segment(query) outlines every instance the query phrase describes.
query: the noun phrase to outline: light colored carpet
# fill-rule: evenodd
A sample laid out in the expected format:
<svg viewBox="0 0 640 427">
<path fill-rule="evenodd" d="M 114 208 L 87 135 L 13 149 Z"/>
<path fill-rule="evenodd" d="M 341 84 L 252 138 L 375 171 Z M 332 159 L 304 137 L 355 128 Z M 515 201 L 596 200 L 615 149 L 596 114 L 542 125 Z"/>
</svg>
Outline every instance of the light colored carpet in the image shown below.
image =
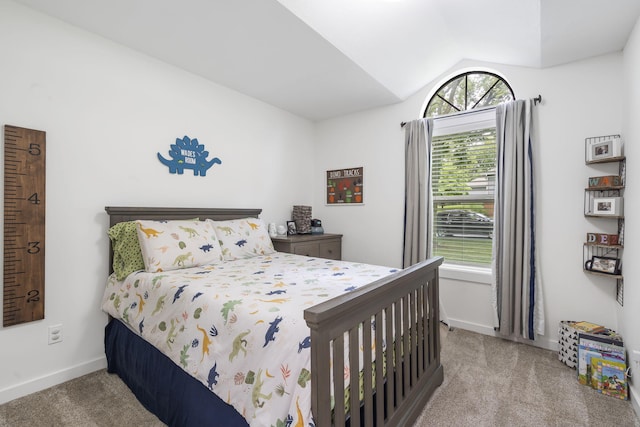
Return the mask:
<svg viewBox="0 0 640 427">
<path fill-rule="evenodd" d="M 443 330 L 441 359 L 444 369 L 444 382 L 435 392 L 415 425 L 420 426 L 472 426 L 476 427 L 513 426 L 640 426 L 640 422 L 634 413 L 631 403 L 600 394 L 596 391 L 577 382 L 576 371 L 559 362 L 555 352 L 462 330 L 456 329 L 452 331 Z"/>
<path fill-rule="evenodd" d="M 442 328 L 442 359 L 445 375 L 444 384 L 439 387 L 416 423 L 417 427 L 436 426 L 492 426 L 640 426 L 629 402 L 601 395 L 576 381 L 575 371 L 558 362 L 556 353 L 461 330 L 448 331 Z M 37 393 L 0 405 L 0 427 L 86 427 L 129 426 L 153 427 L 164 425 L 139 404 L 119 378 L 102 370 Z"/>
<path fill-rule="evenodd" d="M 113 426 L 158 427 L 165 426 L 155 416 L 147 411 L 135 398 L 131 392 L 118 376 L 109 374 L 103 369 L 48 389 L 0 405 L 0 427 L 109 427 Z"/>
</svg>

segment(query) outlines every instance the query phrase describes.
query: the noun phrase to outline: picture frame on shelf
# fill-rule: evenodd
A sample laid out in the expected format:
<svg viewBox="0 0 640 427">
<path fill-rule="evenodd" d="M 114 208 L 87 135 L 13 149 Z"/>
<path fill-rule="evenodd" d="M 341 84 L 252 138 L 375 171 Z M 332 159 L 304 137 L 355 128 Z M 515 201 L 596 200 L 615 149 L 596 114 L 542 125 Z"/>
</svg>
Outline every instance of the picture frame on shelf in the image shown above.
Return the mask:
<svg viewBox="0 0 640 427">
<path fill-rule="evenodd" d="M 622 156 L 622 141 L 619 135 L 608 137 L 588 138 L 586 146 L 587 151 L 586 156 L 588 162 L 596 162 L 605 160 L 610 158 L 614 158 Z"/>
<path fill-rule="evenodd" d="M 615 216 L 622 216 L 622 197 L 597 197 L 593 199 L 592 212 L 594 215 Z"/>
<path fill-rule="evenodd" d="M 619 266 L 620 260 L 617 258 L 607 257 L 593 256 L 591 259 L 585 262 L 585 270 L 596 272 L 608 274 L 619 274 Z"/>
<path fill-rule="evenodd" d="M 286 222 L 287 224 L 287 235 L 289 236 L 298 234 L 297 233 L 296 225 L 295 221 L 291 220 Z"/>
</svg>

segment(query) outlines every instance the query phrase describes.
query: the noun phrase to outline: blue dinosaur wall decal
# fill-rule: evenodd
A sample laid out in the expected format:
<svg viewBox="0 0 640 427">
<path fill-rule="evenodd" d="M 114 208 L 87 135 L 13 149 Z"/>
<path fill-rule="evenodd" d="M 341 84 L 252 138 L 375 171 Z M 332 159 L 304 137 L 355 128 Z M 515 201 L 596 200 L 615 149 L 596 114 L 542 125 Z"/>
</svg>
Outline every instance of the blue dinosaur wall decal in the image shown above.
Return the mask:
<svg viewBox="0 0 640 427">
<path fill-rule="evenodd" d="M 192 169 L 195 176 L 206 176 L 206 171 L 215 164 L 221 164 L 222 162 L 219 158 L 215 157 L 208 161 L 209 152 L 204 150 L 204 145 L 199 143 L 196 138 L 191 139 L 187 136 L 181 139 L 176 137 L 176 143 L 170 145 L 171 149 L 169 152 L 171 159 L 165 159 L 158 151 L 157 155 L 160 162 L 169 167 L 169 172 L 173 174 L 183 174 L 185 169 Z"/>
</svg>

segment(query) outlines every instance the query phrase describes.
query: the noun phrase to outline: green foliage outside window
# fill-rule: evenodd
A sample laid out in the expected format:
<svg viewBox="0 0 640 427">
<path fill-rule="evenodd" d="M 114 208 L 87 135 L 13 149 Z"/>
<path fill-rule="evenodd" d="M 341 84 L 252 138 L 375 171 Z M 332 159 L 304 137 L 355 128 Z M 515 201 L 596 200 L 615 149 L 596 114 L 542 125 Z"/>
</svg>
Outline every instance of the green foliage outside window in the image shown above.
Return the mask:
<svg viewBox="0 0 640 427">
<path fill-rule="evenodd" d="M 494 106 L 503 102 L 509 101 L 515 99 L 511 89 L 504 80 L 494 74 L 483 72 L 470 72 L 458 76 L 452 79 L 441 87 L 432 98 L 429 103 L 424 117 L 435 117 L 445 115 L 458 113 L 464 111 Z"/>
</svg>

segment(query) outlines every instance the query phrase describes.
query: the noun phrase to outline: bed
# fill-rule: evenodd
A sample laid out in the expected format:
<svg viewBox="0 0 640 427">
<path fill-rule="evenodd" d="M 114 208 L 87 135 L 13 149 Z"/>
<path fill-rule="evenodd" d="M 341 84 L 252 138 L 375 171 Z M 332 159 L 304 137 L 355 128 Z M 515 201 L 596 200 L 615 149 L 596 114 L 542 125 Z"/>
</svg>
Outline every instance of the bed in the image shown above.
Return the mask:
<svg viewBox="0 0 640 427">
<path fill-rule="evenodd" d="M 109 254 L 110 273 L 101 306 L 110 316 L 105 331 L 105 348 L 109 372 L 119 375 L 143 405 L 167 425 L 252 426 L 411 425 L 444 377 L 439 355 L 438 268 L 443 258 L 434 258 L 403 270 L 274 252 L 256 209 L 151 208 L 129 207 L 108 207 L 111 243 Z M 111 231 L 125 225 L 138 233 L 145 270 L 113 271 L 123 256 Z M 189 256 L 174 256 L 166 243 L 175 241 Z M 215 243 L 198 241 L 205 233 Z"/>
</svg>

